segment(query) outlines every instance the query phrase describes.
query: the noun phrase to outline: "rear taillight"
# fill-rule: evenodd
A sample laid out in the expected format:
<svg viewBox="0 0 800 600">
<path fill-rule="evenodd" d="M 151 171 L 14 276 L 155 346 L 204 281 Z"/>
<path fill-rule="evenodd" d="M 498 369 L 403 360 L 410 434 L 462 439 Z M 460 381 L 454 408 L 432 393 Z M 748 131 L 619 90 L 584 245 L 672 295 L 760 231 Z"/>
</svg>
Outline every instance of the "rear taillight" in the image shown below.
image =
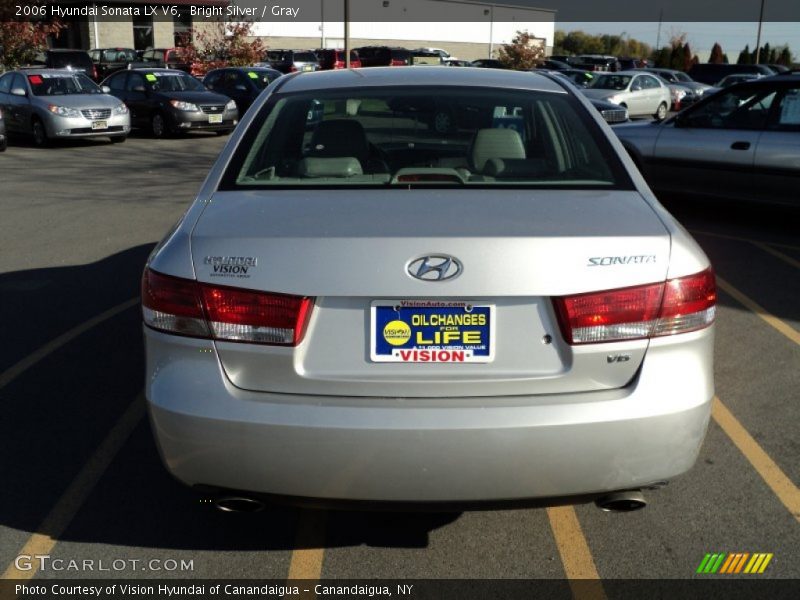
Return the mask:
<svg viewBox="0 0 800 600">
<path fill-rule="evenodd" d="M 98 81 L 99 80 L 97 68 L 94 64 L 92 68 L 93 79 L 96 81 Z"/>
<path fill-rule="evenodd" d="M 290 72 L 296 72 L 298 71 L 297 67 L 293 64 L 292 64 L 289 69 Z"/>
<path fill-rule="evenodd" d="M 341 60 L 336 60 L 334 64 L 334 69 L 344 69 L 345 67 L 345 61 Z"/>
<path fill-rule="evenodd" d="M 201 283 L 191 280 L 168 276 L 146 269 L 142 281 L 142 298 L 144 322 L 150 327 L 171 333 L 229 341 L 294 346 L 301 342 L 313 305 L 312 298 L 262 292 Z"/>
<path fill-rule="evenodd" d="M 409 64 L 407 60 L 401 59 L 391 59 L 390 66 L 406 66 Z"/>
<path fill-rule="evenodd" d="M 673 279 L 661 283 L 554 298 L 554 302 L 563 336 L 569 344 L 582 344 L 637 339 L 678 334 L 696 330 L 709 326 L 714 320 L 716 297 L 716 289 L 713 270 L 709 269 L 694 275 Z"/>
</svg>

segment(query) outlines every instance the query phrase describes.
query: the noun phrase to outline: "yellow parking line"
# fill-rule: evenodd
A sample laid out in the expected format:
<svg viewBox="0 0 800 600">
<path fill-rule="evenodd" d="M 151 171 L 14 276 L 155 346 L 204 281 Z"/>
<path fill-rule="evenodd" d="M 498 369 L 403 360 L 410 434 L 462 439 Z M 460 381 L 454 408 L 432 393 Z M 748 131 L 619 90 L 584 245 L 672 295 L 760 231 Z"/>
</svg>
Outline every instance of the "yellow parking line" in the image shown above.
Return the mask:
<svg viewBox="0 0 800 600">
<path fill-rule="evenodd" d="M 763 251 L 764 251 L 772 255 L 794 267 L 800 269 L 800 261 L 797 260 L 775 249 L 770 247 L 766 244 L 761 242 L 756 242 L 754 241 L 751 243 Z"/>
<path fill-rule="evenodd" d="M 712 406 L 712 415 L 714 419 L 747 459 L 792 515 L 800 522 L 800 491 L 741 424 L 724 404 L 715 395 Z"/>
<path fill-rule="evenodd" d="M 43 521 L 18 553 L 18 555 L 44 555 L 49 554 L 114 458 L 144 415 L 144 398 L 140 394 L 130 405 L 67 488 Z M 30 579 L 36 574 L 38 561 L 33 562 L 31 570 L 18 570 L 13 560 L 0 579 Z"/>
<path fill-rule="evenodd" d="M 298 517 L 297 530 L 287 578 L 291 580 L 298 579 L 313 581 L 319 580 L 322 573 L 326 532 L 326 512 L 321 510 L 300 510 Z M 314 593 L 309 597 L 315 597 Z"/>
<path fill-rule="evenodd" d="M 717 275 L 717 285 L 724 291 L 740 303 L 753 312 L 772 327 L 797 344 L 800 344 L 800 333 L 789 325 L 773 315 L 725 280 Z"/>
<path fill-rule="evenodd" d="M 574 508 L 569 506 L 547 508 L 547 513 L 567 579 L 570 580 L 570 586 L 575 600 L 605 600 L 606 596 L 590 550 L 579 523 Z"/>
<path fill-rule="evenodd" d="M 22 373 L 50 354 L 71 341 L 75 338 L 97 325 L 138 304 L 139 298 L 133 298 L 97 315 L 50 341 L 9 368 L 0 375 L 0 390 Z"/>
<path fill-rule="evenodd" d="M 755 244 L 763 243 L 772 246 L 800 252 L 800 246 L 796 246 L 788 244 L 769 242 L 765 242 L 743 237 L 698 230 L 688 230 L 694 235 L 700 235 L 713 237 Z"/>
</svg>

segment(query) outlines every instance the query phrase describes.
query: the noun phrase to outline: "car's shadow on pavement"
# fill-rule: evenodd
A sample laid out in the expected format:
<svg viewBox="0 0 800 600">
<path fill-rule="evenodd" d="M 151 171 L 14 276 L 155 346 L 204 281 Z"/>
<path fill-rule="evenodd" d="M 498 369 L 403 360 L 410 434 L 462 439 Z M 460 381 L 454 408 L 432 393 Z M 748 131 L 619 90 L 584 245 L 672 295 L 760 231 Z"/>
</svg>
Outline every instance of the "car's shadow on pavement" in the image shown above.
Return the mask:
<svg viewBox="0 0 800 600">
<path fill-rule="evenodd" d="M 35 352 L 52 349 L 0 387 L 0 436 L 7 451 L 0 458 L 3 492 L 0 496 L 0 525 L 28 534 L 39 530 L 61 541 L 110 544 L 131 547 L 203 550 L 238 550 L 293 549 L 304 542 L 296 539 L 299 509 L 274 504 L 255 514 L 221 513 L 204 497 L 173 479 L 161 463 L 146 417 L 141 419 L 64 531 L 41 526 L 43 522 L 131 404 L 142 400 L 144 366 L 141 321 L 138 304 L 129 302 L 139 295 L 140 275 L 153 244 L 144 244 L 90 264 L 0 273 L 0 308 L 6 316 L 0 353 L 0 374 L 6 373 Z M 327 545 L 427 546 L 429 532 L 458 518 L 459 513 L 416 514 L 337 512 L 329 512 Z M 108 310 L 128 303 L 126 308 L 54 348 L 50 342 Z"/>
</svg>

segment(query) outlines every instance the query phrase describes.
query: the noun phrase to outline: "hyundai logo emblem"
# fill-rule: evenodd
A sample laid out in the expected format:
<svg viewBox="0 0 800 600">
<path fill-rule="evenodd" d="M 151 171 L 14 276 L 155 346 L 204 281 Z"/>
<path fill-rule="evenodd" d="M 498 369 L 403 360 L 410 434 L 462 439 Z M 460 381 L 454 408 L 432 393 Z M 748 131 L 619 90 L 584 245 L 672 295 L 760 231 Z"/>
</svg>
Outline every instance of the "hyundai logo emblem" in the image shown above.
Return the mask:
<svg viewBox="0 0 800 600">
<path fill-rule="evenodd" d="M 413 277 L 425 281 L 443 281 L 452 279 L 459 275 L 462 270 L 462 266 L 459 260 L 449 255 L 443 254 L 433 254 L 414 259 L 407 265 L 407 272 Z"/>
</svg>

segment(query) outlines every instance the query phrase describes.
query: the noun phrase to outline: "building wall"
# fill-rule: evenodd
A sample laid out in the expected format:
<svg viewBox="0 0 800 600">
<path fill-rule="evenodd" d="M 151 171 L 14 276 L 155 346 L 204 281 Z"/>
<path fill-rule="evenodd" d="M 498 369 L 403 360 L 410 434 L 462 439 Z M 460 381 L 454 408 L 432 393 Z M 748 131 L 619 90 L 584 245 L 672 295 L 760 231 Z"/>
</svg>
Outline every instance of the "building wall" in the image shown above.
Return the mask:
<svg viewBox="0 0 800 600">
<path fill-rule="evenodd" d="M 133 36 L 132 20 L 129 18 L 125 21 L 98 21 L 96 29 L 93 20 L 89 17 L 88 30 L 89 28 L 90 48 L 102 48 L 115 47 L 132 48 L 134 43 Z"/>
</svg>

